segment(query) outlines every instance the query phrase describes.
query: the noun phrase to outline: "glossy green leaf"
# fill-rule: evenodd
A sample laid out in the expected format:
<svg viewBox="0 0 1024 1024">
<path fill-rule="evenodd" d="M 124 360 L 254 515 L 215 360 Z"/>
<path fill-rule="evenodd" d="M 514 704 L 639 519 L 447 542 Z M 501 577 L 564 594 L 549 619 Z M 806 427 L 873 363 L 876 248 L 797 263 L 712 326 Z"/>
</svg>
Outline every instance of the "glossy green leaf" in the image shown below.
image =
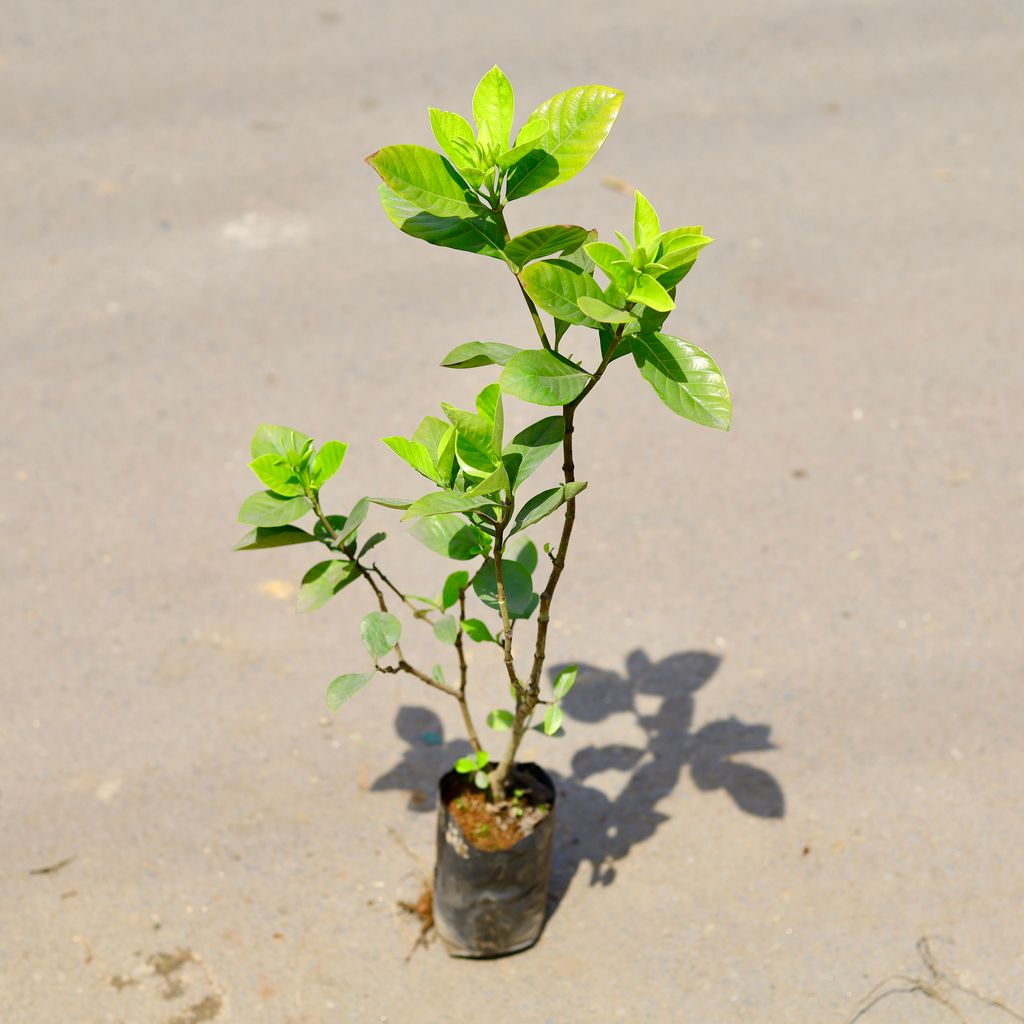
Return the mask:
<svg viewBox="0 0 1024 1024">
<path fill-rule="evenodd" d="M 503 170 L 507 170 L 530 153 L 536 150 L 541 140 L 547 135 L 548 125 L 546 121 L 538 119 L 525 124 L 517 136 L 513 147 L 497 157 L 497 166 Z"/>
<path fill-rule="evenodd" d="M 510 535 L 517 533 L 533 525 L 554 512 L 565 502 L 574 498 L 588 486 L 586 482 L 576 481 L 566 484 L 562 484 L 539 493 L 529 500 L 518 510 Z"/>
<path fill-rule="evenodd" d="M 485 74 L 476 87 L 473 98 L 473 113 L 481 139 L 496 144 L 498 153 L 508 150 L 510 143 L 511 131 L 514 115 L 514 95 L 512 85 L 500 68 L 495 65 Z"/>
<path fill-rule="evenodd" d="M 253 460 L 250 464 L 250 468 L 263 484 L 276 494 L 285 497 L 292 497 L 305 494 L 305 486 L 296 471 L 285 457 L 276 453 L 268 453 Z"/>
<path fill-rule="evenodd" d="M 559 700 L 563 699 L 570 691 L 574 685 L 576 680 L 578 669 L 578 665 L 571 665 L 559 672 L 553 684 L 553 688 L 554 696 Z"/>
<path fill-rule="evenodd" d="M 395 616 L 386 612 L 377 611 L 368 614 L 362 620 L 360 628 L 360 634 L 362 642 L 371 656 L 376 661 L 388 654 L 399 642 L 401 635 L 401 621 Z"/>
<path fill-rule="evenodd" d="M 459 630 L 458 623 L 455 617 L 450 615 L 445 615 L 438 619 L 433 626 L 433 631 L 436 639 L 444 644 L 454 645 L 458 636 Z"/>
<path fill-rule="evenodd" d="M 516 562 L 532 575 L 538 565 L 538 553 L 535 545 L 527 536 L 520 536 L 509 540 L 505 547 L 504 558 Z"/>
<path fill-rule="evenodd" d="M 619 288 L 628 293 L 631 289 L 634 274 L 629 262 L 623 258 L 623 254 L 617 247 L 605 242 L 592 242 L 584 246 L 585 251 L 595 263 Z"/>
<path fill-rule="evenodd" d="M 500 449 L 496 449 L 493 442 L 494 426 L 493 420 L 478 412 L 474 413 L 459 409 L 446 403 L 442 403 L 442 409 L 456 429 L 460 437 L 488 458 L 487 467 L 488 473 L 496 466 Z"/>
<path fill-rule="evenodd" d="M 466 589 L 469 583 L 469 573 L 463 570 L 450 573 L 443 586 L 441 605 L 444 610 L 451 608 L 457 603 L 461 592 Z"/>
<path fill-rule="evenodd" d="M 547 406 L 564 406 L 579 397 L 591 379 L 591 375 L 565 358 L 548 350 L 527 350 L 512 358 L 505 367 L 500 378 L 500 384 L 503 391 L 524 401 Z"/>
<path fill-rule="evenodd" d="M 365 519 L 368 513 L 370 499 L 364 497 L 358 500 L 348 515 L 343 529 L 339 531 L 338 544 L 340 546 L 354 539 L 358 529 Z"/>
<path fill-rule="evenodd" d="M 330 560 L 319 563 L 311 568 L 303 577 L 297 596 L 297 610 L 301 613 L 312 611 L 320 607 L 360 575 L 358 569 L 352 561 Z"/>
<path fill-rule="evenodd" d="M 530 230 L 511 239 L 505 247 L 505 254 L 516 266 L 521 267 L 535 260 L 557 253 L 578 248 L 589 235 L 586 229 L 571 225 L 554 225 Z"/>
<path fill-rule="evenodd" d="M 465 494 L 472 497 L 488 495 L 496 495 L 496 501 L 500 501 L 500 493 L 509 490 L 509 478 L 504 466 L 500 465 L 495 471 L 469 489 Z"/>
<path fill-rule="evenodd" d="M 674 306 L 674 301 L 662 285 L 653 277 L 643 272 L 637 279 L 629 296 L 630 300 L 642 303 L 657 311 L 665 312 L 671 310 Z"/>
<path fill-rule="evenodd" d="M 546 735 L 551 736 L 558 732 L 563 719 L 563 713 L 560 707 L 556 705 L 548 706 L 543 721 L 543 730 Z"/>
<path fill-rule="evenodd" d="M 334 713 L 345 703 L 365 686 L 376 675 L 375 670 L 366 673 L 342 675 L 336 678 L 329 684 L 326 694 L 326 703 L 329 710 Z"/>
<path fill-rule="evenodd" d="M 429 107 L 428 111 L 432 133 L 439 146 L 454 164 L 458 167 L 463 155 L 463 148 L 453 146 L 453 142 L 457 141 L 466 142 L 474 142 L 475 138 L 472 126 L 460 114 Z"/>
<path fill-rule="evenodd" d="M 288 498 L 281 497 L 269 491 L 260 491 L 250 496 L 243 502 L 238 515 L 238 521 L 247 525 L 269 527 L 286 525 L 300 518 L 308 512 L 311 506 L 306 498 L 301 496 Z"/>
<path fill-rule="evenodd" d="M 430 453 L 424 445 L 418 442 L 408 440 L 402 436 L 382 437 L 382 442 L 411 467 L 423 476 L 435 483 L 442 483 L 441 479 Z"/>
<path fill-rule="evenodd" d="M 426 516 L 432 516 L 447 513 L 467 512 L 476 509 L 480 509 L 494 505 L 494 500 L 480 496 L 473 496 L 451 492 L 437 491 L 428 494 L 413 502 L 402 518 L 408 520 Z"/>
<path fill-rule="evenodd" d="M 476 253 L 504 261 L 503 247 L 504 235 L 493 215 L 482 208 L 472 217 L 440 217 L 420 209 L 415 203 L 382 184 L 378 189 L 382 206 L 389 219 L 404 233 L 438 246 Z"/>
<path fill-rule="evenodd" d="M 324 485 L 339 469 L 347 452 L 348 444 L 333 440 L 325 443 L 316 454 L 311 465 L 311 474 L 313 486 L 318 489 Z"/>
<path fill-rule="evenodd" d="M 314 542 L 318 539 L 304 530 L 290 525 L 275 527 L 257 527 L 245 535 L 239 542 L 235 544 L 233 550 L 256 550 Z"/>
<path fill-rule="evenodd" d="M 661 232 L 659 218 L 653 206 L 640 191 L 635 191 L 634 225 L 634 239 L 637 246 L 645 246 L 649 251 L 653 250 Z"/>
<path fill-rule="evenodd" d="M 559 415 L 545 418 L 521 430 L 504 449 L 503 460 L 513 491 L 517 489 L 552 453 L 561 447 L 565 428 L 563 417 Z"/>
<path fill-rule="evenodd" d="M 577 265 L 561 260 L 546 260 L 530 264 L 520 273 L 520 279 L 528 294 L 540 308 L 557 318 L 571 324 L 590 326 L 595 326 L 580 309 L 577 301 L 584 295 L 600 299 L 604 293 L 592 276 L 584 272 Z"/>
<path fill-rule="evenodd" d="M 400 510 L 406 510 L 412 503 L 413 499 L 382 497 L 371 497 L 367 499 L 370 503 L 379 505 L 383 507 Z"/>
<path fill-rule="evenodd" d="M 253 460 L 268 454 L 275 454 L 287 457 L 289 452 L 301 452 L 311 439 L 306 435 L 291 428 L 270 424 L 260 424 L 251 442 L 251 452 Z"/>
<path fill-rule="evenodd" d="M 420 210 L 440 218 L 472 218 L 485 214 L 485 209 L 449 161 L 434 151 L 418 145 L 395 145 L 385 147 L 368 157 L 367 162 L 379 175 L 387 187 Z"/>
<path fill-rule="evenodd" d="M 579 309 L 592 319 L 601 323 L 627 323 L 632 319 L 631 314 L 623 309 L 615 308 L 603 300 L 582 295 L 578 301 Z"/>
<path fill-rule="evenodd" d="M 495 731 L 507 731 L 511 730 L 514 724 L 515 718 L 513 713 L 507 710 L 499 710 L 492 710 L 487 716 L 486 721 L 487 726 Z"/>
<path fill-rule="evenodd" d="M 673 269 L 695 260 L 703 248 L 710 244 L 714 239 L 700 234 L 675 236 L 669 243 L 662 242 L 662 252 L 658 258 L 658 263 L 667 269 Z"/>
<path fill-rule="evenodd" d="M 723 429 L 729 429 L 731 418 L 731 399 L 725 379 L 715 361 L 705 352 L 693 344 L 665 334 L 644 334 L 633 337 L 633 355 L 640 372 L 667 406 L 678 415 L 703 425 Z"/>
<path fill-rule="evenodd" d="M 409 532 L 412 536 L 437 554 L 459 561 L 469 561 L 490 550 L 490 540 L 485 533 L 456 514 L 441 514 L 420 519 L 414 523 Z"/>
<path fill-rule="evenodd" d="M 503 559 L 502 565 L 504 590 L 509 613 L 512 618 L 526 617 L 532 610 L 534 596 L 531 575 L 517 562 Z M 473 589 L 478 598 L 489 608 L 500 610 L 497 592 L 497 586 L 494 560 L 489 558 L 473 579 Z"/>
<path fill-rule="evenodd" d="M 479 619 L 471 618 L 463 620 L 462 626 L 464 634 L 476 643 L 485 642 L 498 643 L 495 637 L 486 625 Z"/>
<path fill-rule="evenodd" d="M 520 160 L 510 171 L 505 197 L 513 200 L 571 179 L 585 167 L 597 152 L 607 136 L 621 106 L 622 92 L 605 86 L 591 85 L 567 90 L 552 97 L 539 106 L 530 116 L 529 121 L 547 121 L 547 133 L 536 142 L 537 149 Z"/>
<path fill-rule="evenodd" d="M 491 364 L 504 365 L 516 354 L 524 350 L 507 344 L 473 341 L 458 346 L 451 350 L 441 363 L 442 366 L 450 368 L 473 368 Z"/>
<path fill-rule="evenodd" d="M 476 406 L 480 414 L 492 424 L 490 449 L 497 457 L 501 453 L 503 441 L 504 421 L 503 401 L 500 385 L 496 382 L 484 388 L 478 395 L 476 399 Z"/>
</svg>

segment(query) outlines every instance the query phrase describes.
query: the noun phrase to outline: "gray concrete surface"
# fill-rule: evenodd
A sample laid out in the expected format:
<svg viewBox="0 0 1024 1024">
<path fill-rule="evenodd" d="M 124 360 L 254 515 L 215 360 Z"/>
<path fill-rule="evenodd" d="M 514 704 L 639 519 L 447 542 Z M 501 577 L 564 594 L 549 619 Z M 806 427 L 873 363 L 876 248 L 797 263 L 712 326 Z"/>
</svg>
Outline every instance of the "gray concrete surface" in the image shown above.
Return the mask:
<svg viewBox="0 0 1024 1024">
<path fill-rule="evenodd" d="M 541 3 L 515 5 L 185 2 L 4 3 L 0 23 L 3 338 L 2 565 L 3 676 L 0 721 L 0 1019 L 5 1024 L 260 1022 L 665 1021 L 842 1023 L 887 975 L 928 975 L 914 948 L 924 935 L 948 980 L 937 984 L 972 1022 L 1011 1018 L 949 987 L 952 980 L 1024 1010 L 1021 532 L 1022 11 L 1012 2 Z M 403 962 L 417 930 L 393 908 L 431 858 L 430 786 L 458 735 L 453 709 L 404 678 L 380 678 L 336 719 L 322 709 L 325 682 L 364 663 L 356 623 L 369 604 L 352 592 L 308 618 L 290 608 L 308 550 L 232 555 L 249 435 L 265 419 L 353 444 L 334 491 L 339 511 L 363 492 L 405 492 L 410 477 L 375 439 L 409 429 L 442 398 L 466 403 L 488 377 L 437 368 L 447 347 L 467 339 L 528 340 L 531 326 L 500 266 L 404 238 L 383 218 L 363 156 L 386 142 L 429 141 L 426 105 L 467 110 L 472 83 L 496 60 L 517 84 L 523 110 L 565 86 L 603 80 L 627 91 L 621 119 L 599 159 L 573 184 L 519 204 L 516 225 L 572 220 L 608 231 L 629 224 L 630 200 L 615 183 L 641 186 L 671 223 L 702 222 L 718 240 L 689 280 L 674 325 L 719 357 L 735 393 L 735 430 L 727 436 L 674 420 L 623 361 L 581 413 L 578 465 L 589 483 L 551 645 L 554 660 L 587 663 L 567 740 L 529 745 L 563 780 L 557 878 L 564 897 L 534 952 L 494 963 L 450 962 L 436 946 Z M 445 566 L 378 512 L 374 521 L 393 530 L 387 561 L 410 590 L 435 587 Z M 921 993 L 888 997 L 861 1018 L 874 1024 L 955 1020 L 950 1007 Z M 499 700 L 500 669 L 478 651 L 477 714 Z M 632 769 L 606 755 L 612 742 L 648 751 Z"/>
</svg>

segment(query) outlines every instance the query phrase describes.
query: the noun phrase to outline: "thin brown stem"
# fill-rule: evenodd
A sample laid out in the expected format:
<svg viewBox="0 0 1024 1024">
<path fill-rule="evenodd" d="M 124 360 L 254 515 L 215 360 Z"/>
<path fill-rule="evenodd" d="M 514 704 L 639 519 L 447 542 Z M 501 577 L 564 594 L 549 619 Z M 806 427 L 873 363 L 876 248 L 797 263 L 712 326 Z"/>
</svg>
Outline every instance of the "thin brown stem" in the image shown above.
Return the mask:
<svg viewBox="0 0 1024 1024">
<path fill-rule="evenodd" d="M 465 588 L 459 591 L 458 604 L 459 608 L 458 627 L 455 644 L 459 666 L 459 703 L 469 740 L 475 752 L 480 752 L 482 747 L 469 710 L 466 695 L 466 691 L 468 680 L 468 668 L 465 656 L 463 626 L 466 617 Z"/>
</svg>

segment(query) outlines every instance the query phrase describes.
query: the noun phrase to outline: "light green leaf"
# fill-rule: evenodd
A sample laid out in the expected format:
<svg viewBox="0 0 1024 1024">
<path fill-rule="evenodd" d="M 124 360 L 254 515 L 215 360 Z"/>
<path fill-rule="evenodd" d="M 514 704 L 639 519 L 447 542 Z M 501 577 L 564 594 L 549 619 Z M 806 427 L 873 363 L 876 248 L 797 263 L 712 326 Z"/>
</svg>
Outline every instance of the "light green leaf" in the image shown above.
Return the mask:
<svg viewBox="0 0 1024 1024">
<path fill-rule="evenodd" d="M 363 544 L 358 553 L 358 557 L 361 558 L 376 546 L 386 539 L 386 533 L 380 532 L 375 533 Z"/>
<path fill-rule="evenodd" d="M 506 152 L 497 156 L 497 166 L 503 170 L 507 170 L 524 157 L 535 150 L 542 139 L 547 135 L 548 125 L 546 121 L 539 120 L 529 121 L 523 126 L 516 138 L 514 146 Z"/>
<path fill-rule="evenodd" d="M 460 593 L 469 585 L 469 573 L 463 570 L 459 570 L 450 574 L 445 581 L 442 591 L 441 607 L 445 610 L 454 606 L 458 601 Z"/>
<path fill-rule="evenodd" d="M 517 489 L 551 454 L 561 446 L 564 436 L 565 426 L 563 416 L 551 416 L 536 422 L 520 431 L 504 449 L 503 460 L 513 491 Z"/>
<path fill-rule="evenodd" d="M 450 351 L 440 365 L 450 368 L 473 368 L 491 364 L 504 365 L 517 353 L 524 350 L 505 344 L 473 341 L 458 346 Z"/>
<path fill-rule="evenodd" d="M 627 293 L 631 290 L 634 273 L 628 261 L 623 259 L 623 253 L 615 246 L 605 242 L 592 242 L 584 246 L 585 253 L 608 275 L 610 280 L 622 290 Z"/>
<path fill-rule="evenodd" d="M 462 149 L 453 147 L 451 142 L 458 140 L 465 142 L 475 142 L 474 133 L 470 124 L 459 114 L 430 107 L 428 111 L 432 132 L 437 143 L 447 156 L 458 166 L 462 157 Z"/>
<path fill-rule="evenodd" d="M 634 239 L 637 246 L 643 246 L 653 252 L 661 231 L 659 219 L 657 214 L 652 205 L 641 192 L 635 191 L 634 227 Z"/>
<path fill-rule="evenodd" d="M 432 516 L 440 514 L 458 512 L 465 512 L 493 505 L 494 501 L 485 497 L 441 491 L 437 491 L 425 495 L 413 503 L 402 518 L 408 520 L 424 516 Z"/>
<path fill-rule="evenodd" d="M 565 502 L 574 498 L 587 486 L 587 482 L 575 481 L 540 492 L 524 504 L 517 513 L 510 535 L 517 533 L 535 524 L 555 511 Z"/>
<path fill-rule="evenodd" d="M 711 243 L 714 239 L 700 234 L 676 235 L 668 242 L 662 241 L 661 251 L 657 262 L 667 269 L 674 269 L 695 260 L 702 249 Z"/>
<path fill-rule="evenodd" d="M 370 613 L 363 618 L 360 628 L 361 640 L 371 656 L 376 661 L 388 654 L 399 642 L 401 635 L 401 621 L 395 616 L 386 612 L 377 611 Z"/>
<path fill-rule="evenodd" d="M 538 553 L 535 545 L 527 536 L 520 536 L 509 541 L 505 546 L 504 558 L 514 561 L 521 565 L 526 571 L 532 575 L 538 565 Z"/>
<path fill-rule="evenodd" d="M 558 732 L 563 719 L 563 713 L 561 709 L 558 705 L 553 705 L 548 707 L 545 713 L 543 721 L 543 730 L 546 735 L 551 736 Z"/>
<path fill-rule="evenodd" d="M 479 413 L 473 413 L 442 403 L 442 409 L 457 431 L 460 440 L 464 440 L 485 457 L 485 473 L 490 473 L 497 464 L 499 451 L 494 448 L 493 442 L 494 424 L 492 420 Z M 475 461 L 471 464 L 476 468 L 480 461 Z"/>
<path fill-rule="evenodd" d="M 578 665 L 571 665 L 559 672 L 553 684 L 553 688 L 554 696 L 559 700 L 563 699 L 570 691 L 575 683 L 578 669 Z"/>
<path fill-rule="evenodd" d="M 286 457 L 289 452 L 301 452 L 311 439 L 306 435 L 291 428 L 270 424 L 260 424 L 251 442 L 251 452 L 253 459 L 269 454 L 276 454 Z"/>
<path fill-rule="evenodd" d="M 445 615 L 438 619 L 433 626 L 433 631 L 437 640 L 445 644 L 454 645 L 458 636 L 459 630 L 457 619 L 450 615 Z"/>
<path fill-rule="evenodd" d="M 442 666 L 439 664 L 435 664 L 432 669 L 431 673 L 434 679 L 439 683 L 445 686 L 446 682 Z"/>
<path fill-rule="evenodd" d="M 534 603 L 534 596 L 531 575 L 517 562 L 503 559 L 502 565 L 504 589 L 509 613 L 512 618 L 528 617 Z M 497 586 L 494 560 L 489 558 L 474 578 L 473 587 L 475 594 L 486 606 L 495 610 L 500 610 L 497 592 Z"/>
<path fill-rule="evenodd" d="M 509 148 L 512 124 L 514 116 L 514 95 L 512 85 L 499 67 L 495 66 L 482 77 L 476 88 L 473 98 L 473 112 L 481 142 L 485 140 L 496 144 L 498 153 L 504 152 Z"/>
<path fill-rule="evenodd" d="M 423 518 L 414 523 L 409 532 L 415 538 L 433 551 L 445 557 L 460 561 L 472 560 L 490 549 L 490 538 L 478 528 L 469 523 L 458 514 L 443 514 Z"/>
<path fill-rule="evenodd" d="M 548 125 L 547 133 L 536 142 L 537 149 L 523 157 L 510 171 L 506 193 L 507 200 L 514 200 L 571 179 L 587 165 L 601 146 L 617 116 L 622 100 L 622 92 L 605 86 L 593 85 L 574 88 L 558 94 L 543 103 L 531 115 L 528 121 L 545 121 Z"/>
<path fill-rule="evenodd" d="M 426 447 L 421 443 L 409 440 L 400 436 L 382 437 L 382 442 L 404 461 L 423 476 L 435 483 L 443 483 L 435 466 L 434 460 Z"/>
<path fill-rule="evenodd" d="M 515 720 L 513 712 L 505 710 L 493 710 L 487 715 L 486 722 L 489 728 L 495 731 L 509 731 L 513 726 Z"/>
<path fill-rule="evenodd" d="M 467 496 L 500 495 L 500 492 L 509 490 L 510 486 L 507 472 L 502 464 L 494 472 L 471 488 L 466 492 Z"/>
<path fill-rule="evenodd" d="M 352 561 L 330 560 L 319 563 L 311 568 L 304 576 L 297 595 L 297 610 L 301 613 L 309 612 L 320 607 L 360 575 L 359 570 Z"/>
<path fill-rule="evenodd" d="M 419 210 L 441 218 L 471 218 L 483 215 L 486 211 L 452 165 L 438 153 L 418 145 L 395 145 L 385 147 L 368 157 L 366 162 L 377 172 L 387 186 L 400 197 L 415 205 Z"/>
<path fill-rule="evenodd" d="M 341 442 L 332 440 L 325 443 L 316 454 L 311 468 L 312 482 L 314 487 L 318 489 L 338 471 L 344 459 L 348 445 Z"/>
<path fill-rule="evenodd" d="M 329 684 L 326 694 L 326 703 L 329 710 L 334 713 L 345 703 L 365 686 L 376 675 L 375 670 L 366 673 L 342 675 L 336 678 Z"/>
<path fill-rule="evenodd" d="M 486 772 L 487 771 L 479 770 L 474 774 L 474 784 L 478 789 L 485 790 L 489 787 L 490 780 Z"/>
<path fill-rule="evenodd" d="M 301 496 L 288 498 L 280 497 L 269 491 L 261 491 L 250 496 L 243 502 L 238 515 L 239 522 L 254 526 L 270 527 L 286 525 L 300 518 L 308 512 L 311 506 L 306 498 Z"/>
<path fill-rule="evenodd" d="M 286 525 L 278 527 L 257 527 L 245 535 L 239 542 L 235 544 L 233 550 L 254 550 L 314 542 L 317 538 L 305 531 L 294 526 Z"/>
<path fill-rule="evenodd" d="M 494 635 L 482 620 L 473 618 L 463 620 L 462 626 L 464 634 L 476 643 L 484 642 L 499 643 Z"/>
<path fill-rule="evenodd" d="M 400 195 L 383 183 L 378 189 L 382 206 L 389 219 L 403 232 L 432 244 L 453 249 L 477 253 L 505 261 L 503 252 L 504 234 L 492 215 L 481 207 L 481 211 L 470 217 L 440 217 L 422 210 L 416 203 Z"/>
<path fill-rule="evenodd" d="M 525 401 L 548 406 L 564 406 L 578 398 L 591 379 L 591 375 L 562 356 L 547 350 L 527 350 L 513 357 L 505 367 L 500 378 L 500 385 L 504 392 Z"/>
<path fill-rule="evenodd" d="M 285 457 L 276 453 L 268 453 L 257 458 L 250 463 L 250 468 L 263 484 L 276 494 L 287 497 L 305 494 L 305 487 L 295 470 Z"/>
<path fill-rule="evenodd" d="M 573 250 L 581 246 L 588 236 L 587 230 L 573 225 L 554 225 L 530 230 L 511 239 L 505 247 L 505 255 L 518 267 L 522 267 L 534 260 L 567 250 Z"/>
<path fill-rule="evenodd" d="M 455 771 L 461 774 L 468 774 L 477 770 L 476 761 L 475 756 L 465 756 L 456 760 L 453 767 Z"/>
<path fill-rule="evenodd" d="M 407 509 L 412 503 L 412 499 L 381 497 L 373 497 L 366 499 L 371 503 L 392 509 L 403 510 Z"/>
<path fill-rule="evenodd" d="M 553 316 L 567 323 L 586 326 L 595 326 L 579 308 L 578 300 L 583 294 L 598 299 L 602 298 L 603 291 L 594 279 L 574 264 L 563 260 L 546 260 L 528 265 L 520 274 L 520 280 L 529 295 L 539 307 Z"/>
<path fill-rule="evenodd" d="M 491 449 L 497 456 L 501 451 L 503 439 L 504 418 L 502 396 L 500 385 L 496 382 L 485 387 L 476 398 L 476 406 L 479 414 L 492 423 L 491 440 Z"/>
<path fill-rule="evenodd" d="M 660 312 L 670 311 L 674 306 L 674 301 L 662 285 L 653 277 L 643 272 L 637 279 L 628 297 L 631 301 L 640 302 L 651 308 Z"/>
<path fill-rule="evenodd" d="M 357 501 L 347 518 L 343 529 L 339 533 L 337 544 L 341 546 L 354 539 L 358 529 L 365 519 L 368 512 L 370 499 L 364 497 Z"/>
<path fill-rule="evenodd" d="M 578 301 L 579 309 L 592 319 L 601 323 L 627 323 L 632 319 L 631 314 L 625 310 L 615 308 L 603 300 L 581 295 Z"/>
<path fill-rule="evenodd" d="M 634 359 L 643 377 L 648 381 L 665 404 L 675 413 L 702 425 L 728 430 L 731 422 L 731 399 L 726 381 L 715 361 L 705 352 L 696 346 L 675 337 L 659 333 L 635 335 L 632 342 Z"/>
</svg>

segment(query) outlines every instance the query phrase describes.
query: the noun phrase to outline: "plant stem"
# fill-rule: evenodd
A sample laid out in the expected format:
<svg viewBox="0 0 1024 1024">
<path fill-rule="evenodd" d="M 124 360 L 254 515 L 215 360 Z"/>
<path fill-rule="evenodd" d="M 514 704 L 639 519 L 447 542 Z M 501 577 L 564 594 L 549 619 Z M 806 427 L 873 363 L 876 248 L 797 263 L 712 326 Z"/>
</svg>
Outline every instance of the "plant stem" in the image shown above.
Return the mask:
<svg viewBox="0 0 1024 1024">
<path fill-rule="evenodd" d="M 464 648 L 463 626 L 466 608 L 465 599 L 466 587 L 459 591 L 459 627 L 455 643 L 459 666 L 459 702 L 469 740 L 475 752 L 480 752 L 482 747 L 471 716 L 466 698 L 466 691 L 468 679 L 468 668 Z"/>
</svg>

